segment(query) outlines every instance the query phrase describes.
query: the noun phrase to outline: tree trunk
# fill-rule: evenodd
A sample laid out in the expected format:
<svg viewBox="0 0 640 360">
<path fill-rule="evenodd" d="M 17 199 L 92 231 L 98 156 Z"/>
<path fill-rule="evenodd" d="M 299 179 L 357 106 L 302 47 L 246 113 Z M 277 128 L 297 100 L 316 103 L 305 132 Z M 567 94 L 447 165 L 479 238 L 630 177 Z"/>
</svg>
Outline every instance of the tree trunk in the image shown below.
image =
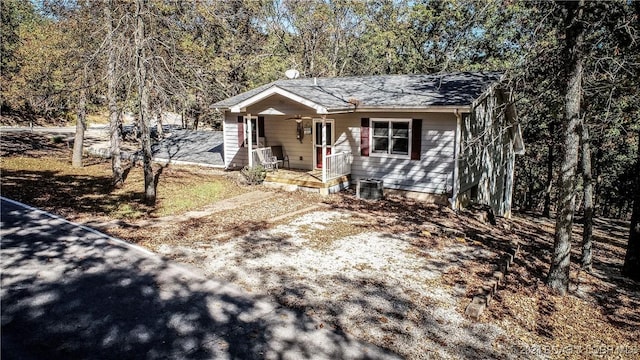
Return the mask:
<svg viewBox="0 0 640 360">
<path fill-rule="evenodd" d="M 80 88 L 78 97 L 77 114 L 76 127 L 72 159 L 72 166 L 78 168 L 83 166 L 82 158 L 83 156 L 83 147 L 84 135 L 86 127 L 86 91 L 85 87 L 86 83 L 86 71 L 83 74 L 83 81 Z"/>
<path fill-rule="evenodd" d="M 524 202 L 526 211 L 531 211 L 533 207 L 533 203 L 534 183 L 533 184 L 534 179 L 530 176 L 528 176 L 528 183 L 527 190 L 525 193 L 525 197 Z"/>
<path fill-rule="evenodd" d="M 542 215 L 550 219 L 551 197 L 552 188 L 553 180 L 553 166 L 555 157 L 554 150 L 555 145 L 554 136 L 555 122 L 550 122 L 550 129 L 551 140 L 548 146 L 547 171 L 547 178 L 545 184 L 545 190 L 544 205 Z"/>
<path fill-rule="evenodd" d="M 623 275 L 640 282 L 640 131 L 638 137 L 638 157 L 636 160 L 636 173 L 634 197 L 634 202 L 631 219 L 630 231 L 626 255 L 622 271 Z"/>
<path fill-rule="evenodd" d="M 145 25 L 143 17 L 143 13 L 145 10 L 146 0 L 136 0 L 136 29 L 134 38 L 136 51 L 136 78 L 138 87 L 139 117 L 138 117 L 141 136 L 140 139 L 143 157 L 144 187 L 144 202 L 150 205 L 155 204 L 156 198 L 156 191 L 152 163 L 151 141 L 150 137 L 149 86 L 147 76 L 147 69 L 145 49 Z"/>
<path fill-rule="evenodd" d="M 592 157 L 591 162 L 592 166 L 592 170 L 593 182 L 592 180 L 594 196 L 593 197 L 593 206 L 594 216 L 601 216 L 603 211 L 599 210 L 601 206 L 601 200 L 600 196 L 601 190 L 601 163 L 599 160 L 602 155 L 602 150 L 597 145 L 595 148 L 595 153 L 593 152 L 591 153 Z"/>
<path fill-rule="evenodd" d="M 592 268 L 592 244 L 593 222 L 593 183 L 591 157 L 590 141 L 588 125 L 584 122 L 582 126 L 582 161 L 584 204 L 583 235 L 581 264 L 583 270 L 591 272 Z"/>
<path fill-rule="evenodd" d="M 565 62 L 567 87 L 565 95 L 564 118 L 564 149 L 560 170 L 560 194 L 557 204 L 556 225 L 555 229 L 554 248 L 547 283 L 552 289 L 563 295 L 567 294 L 569 282 L 571 239 L 575 201 L 576 185 L 576 173 L 580 143 L 580 104 L 582 88 L 581 88 L 583 68 L 582 51 L 583 34 L 582 17 L 582 9 L 584 5 L 584 0 L 577 2 L 565 2 L 566 11 L 566 47 L 567 55 Z"/>
<path fill-rule="evenodd" d="M 104 10 L 107 32 L 107 39 L 106 39 L 108 51 L 107 68 L 107 97 L 109 112 L 110 146 L 110 153 L 112 165 L 112 172 L 113 186 L 118 188 L 124 185 L 124 172 L 122 168 L 120 144 L 121 140 L 121 124 L 117 106 L 116 89 L 117 84 L 116 63 L 116 50 L 113 38 L 113 34 L 115 28 L 112 16 L 112 0 L 105 0 Z"/>
</svg>

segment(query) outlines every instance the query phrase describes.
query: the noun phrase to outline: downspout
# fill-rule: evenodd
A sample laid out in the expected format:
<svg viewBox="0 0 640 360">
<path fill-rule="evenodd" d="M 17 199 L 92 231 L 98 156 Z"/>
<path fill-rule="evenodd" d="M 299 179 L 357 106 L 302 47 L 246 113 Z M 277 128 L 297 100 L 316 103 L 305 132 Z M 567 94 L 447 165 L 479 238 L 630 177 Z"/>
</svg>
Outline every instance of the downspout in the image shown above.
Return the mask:
<svg viewBox="0 0 640 360">
<path fill-rule="evenodd" d="M 459 203 L 458 198 L 460 186 L 459 171 L 459 164 L 461 133 L 461 126 L 462 118 L 461 114 L 457 108 L 453 111 L 456 117 L 456 128 L 454 146 L 454 164 L 452 184 L 452 196 L 450 200 L 451 206 L 453 210 L 458 209 Z"/>
</svg>

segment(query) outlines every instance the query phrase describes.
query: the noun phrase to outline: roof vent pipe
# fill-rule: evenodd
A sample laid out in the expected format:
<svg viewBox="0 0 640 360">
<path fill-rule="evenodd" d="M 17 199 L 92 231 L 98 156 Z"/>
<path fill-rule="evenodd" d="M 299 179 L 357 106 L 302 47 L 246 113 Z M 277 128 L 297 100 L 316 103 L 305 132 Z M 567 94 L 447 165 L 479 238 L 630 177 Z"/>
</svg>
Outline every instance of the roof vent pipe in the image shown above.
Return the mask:
<svg viewBox="0 0 640 360">
<path fill-rule="evenodd" d="M 317 86 L 317 77 L 314 77 L 314 86 Z"/>
</svg>

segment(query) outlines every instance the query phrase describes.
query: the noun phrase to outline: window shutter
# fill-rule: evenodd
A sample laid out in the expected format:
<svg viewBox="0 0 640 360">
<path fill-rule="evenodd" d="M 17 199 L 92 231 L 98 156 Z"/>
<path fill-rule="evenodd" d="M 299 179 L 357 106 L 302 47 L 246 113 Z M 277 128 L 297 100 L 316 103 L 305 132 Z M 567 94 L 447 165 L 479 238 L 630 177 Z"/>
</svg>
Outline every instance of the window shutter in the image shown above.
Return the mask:
<svg viewBox="0 0 640 360">
<path fill-rule="evenodd" d="M 264 120 L 265 120 L 264 117 L 258 117 L 258 125 L 257 123 L 258 131 L 258 136 L 261 137 L 265 137 Z"/>
<path fill-rule="evenodd" d="M 413 119 L 412 122 L 411 156 L 411 160 L 420 160 L 421 154 L 421 149 L 422 127 L 422 119 Z"/>
<path fill-rule="evenodd" d="M 369 118 L 361 118 L 360 145 L 360 152 L 361 156 L 369 156 L 369 152 L 370 147 L 369 140 L 369 130 L 370 132 L 369 123 Z"/>
<path fill-rule="evenodd" d="M 237 126 L 238 130 L 238 147 L 244 147 L 245 140 L 244 127 L 244 117 L 242 116 L 238 116 L 237 120 L 238 122 Z"/>
</svg>

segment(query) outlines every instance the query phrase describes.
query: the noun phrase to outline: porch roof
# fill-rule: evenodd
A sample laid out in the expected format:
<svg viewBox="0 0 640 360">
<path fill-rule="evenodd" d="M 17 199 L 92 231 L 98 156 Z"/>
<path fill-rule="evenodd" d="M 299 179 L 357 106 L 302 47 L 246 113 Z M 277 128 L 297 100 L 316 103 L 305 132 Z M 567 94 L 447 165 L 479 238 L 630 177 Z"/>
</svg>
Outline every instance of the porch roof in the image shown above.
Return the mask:
<svg viewBox="0 0 640 360">
<path fill-rule="evenodd" d="M 444 74 L 386 75 L 372 76 L 324 78 L 306 78 L 286 80 L 278 80 L 213 104 L 213 107 L 240 113 L 245 108 L 273 95 L 278 94 L 316 110 L 317 114 L 341 112 L 347 112 L 378 109 L 423 109 L 445 107 L 468 107 L 488 89 L 501 80 L 502 73 L 494 72 L 461 72 Z"/>
</svg>

